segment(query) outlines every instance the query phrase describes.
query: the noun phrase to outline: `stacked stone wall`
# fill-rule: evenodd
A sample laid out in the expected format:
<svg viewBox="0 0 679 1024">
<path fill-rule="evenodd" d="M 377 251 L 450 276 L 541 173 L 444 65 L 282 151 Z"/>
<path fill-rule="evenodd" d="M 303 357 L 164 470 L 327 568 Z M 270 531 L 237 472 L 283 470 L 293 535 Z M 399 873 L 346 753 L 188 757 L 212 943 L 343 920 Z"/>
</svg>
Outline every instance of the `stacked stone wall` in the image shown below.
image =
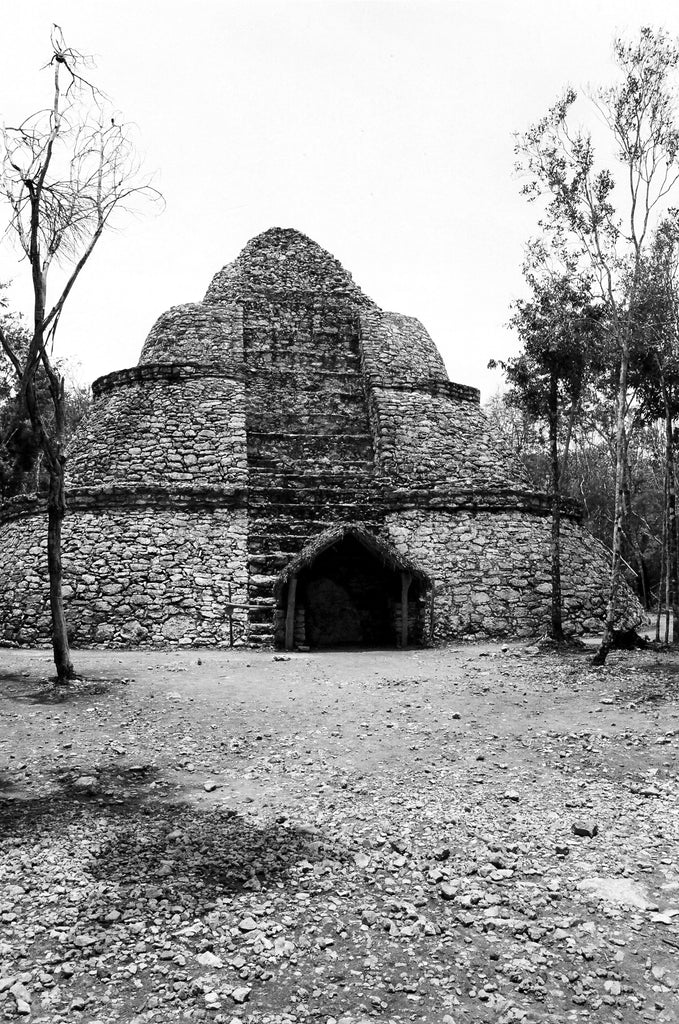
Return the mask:
<svg viewBox="0 0 679 1024">
<path fill-rule="evenodd" d="M 397 489 L 453 491 L 463 488 L 482 491 L 494 488 L 531 489 L 525 469 L 505 444 L 493 437 L 480 407 L 478 390 L 451 383 L 448 379 L 443 362 L 429 334 L 417 319 L 373 309 L 360 311 L 360 346 L 362 369 L 367 388 L 371 427 L 374 441 L 377 474 Z"/>
<path fill-rule="evenodd" d="M 140 359 L 140 364 L 157 363 L 180 363 L 195 362 L 228 366 L 242 362 L 242 308 L 234 303 L 217 303 L 210 305 L 192 303 L 174 307 L 162 314 L 150 332 L 143 347 Z"/>
<path fill-rule="evenodd" d="M 67 479 L 70 486 L 118 484 L 162 484 L 171 486 L 183 483 L 244 486 L 247 478 L 243 382 L 225 377 L 198 376 L 176 381 L 161 377 L 154 380 L 137 381 L 133 378 L 97 396 L 90 414 L 80 428 L 67 454 Z"/>
<path fill-rule="evenodd" d="M 268 598 L 270 574 L 258 574 L 247 561 L 260 552 L 270 565 L 274 537 L 257 518 L 251 523 L 245 510 L 236 508 L 195 511 L 129 508 L 96 512 L 74 512 L 64 521 L 64 590 L 70 634 L 74 645 L 145 646 L 259 644 L 275 613 L 274 602 L 251 590 L 260 580 Z M 388 512 L 383 522 L 371 525 L 433 581 L 433 644 L 482 636 L 529 637 L 549 628 L 551 591 L 549 518 L 519 513 L 448 513 L 413 510 Z M 3 575 L 4 587 L 0 595 L 0 620 L 5 641 L 29 644 L 44 642 L 50 632 L 46 562 L 46 522 L 44 516 L 23 516 L 2 525 Z M 600 630 L 605 609 L 608 562 L 604 548 L 576 523 L 563 522 L 562 586 L 565 630 L 576 633 Z M 319 533 L 338 517 L 334 514 L 311 525 L 304 515 L 283 517 L 278 526 L 290 549 L 278 563 L 277 572 L 307 544 L 310 533 Z M 643 617 L 633 593 L 625 588 L 619 626 L 637 625 Z"/>
<path fill-rule="evenodd" d="M 485 512 L 431 513 L 415 510 L 387 514 L 384 529 L 391 542 L 433 580 L 433 643 L 485 635 L 500 637 L 528 637 L 549 629 L 551 602 L 550 543 L 551 523 L 549 518 L 513 512 L 495 513 Z M 562 592 L 565 630 L 576 633 L 601 630 L 606 605 L 609 564 L 605 548 L 577 523 L 567 520 L 562 523 Z M 626 585 L 623 590 L 619 625 L 636 626 L 644 618 L 639 603 Z"/>
<path fill-rule="evenodd" d="M 248 639 L 247 587 L 247 512 L 236 508 L 200 512 L 129 508 L 91 513 L 73 513 L 65 518 L 63 530 L 64 595 L 69 633 L 76 647 L 105 643 L 112 646 L 217 645 L 243 644 Z M 46 566 L 46 518 L 33 515 L 8 522 L 2 528 L 3 576 L 4 587 L 0 593 L 0 619 L 4 641 L 31 644 L 42 642 L 51 634 Z"/>
<path fill-rule="evenodd" d="M 425 488 L 446 486 L 450 490 L 458 488 L 531 488 L 525 470 L 505 446 L 492 436 L 482 411 L 475 403 L 456 400 L 447 396 L 414 389 L 408 392 L 375 386 L 371 389 L 370 402 L 379 472 L 391 480 L 394 485 Z"/>
<path fill-rule="evenodd" d="M 448 378 L 443 361 L 430 336 L 419 320 L 396 313 L 373 310 L 368 310 L 360 313 L 360 339 L 363 368 L 367 381 L 385 385 L 411 384 L 415 381 L 440 381 L 448 383 Z"/>
</svg>

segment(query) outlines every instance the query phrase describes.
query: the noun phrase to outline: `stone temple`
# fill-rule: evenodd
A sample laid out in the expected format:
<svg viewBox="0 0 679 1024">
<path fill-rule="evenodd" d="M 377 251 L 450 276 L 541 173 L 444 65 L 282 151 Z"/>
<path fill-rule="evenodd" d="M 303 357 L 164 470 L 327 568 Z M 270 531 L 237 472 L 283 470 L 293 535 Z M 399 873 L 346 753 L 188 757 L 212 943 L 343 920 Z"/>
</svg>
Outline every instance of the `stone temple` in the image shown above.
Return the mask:
<svg viewBox="0 0 679 1024">
<path fill-rule="evenodd" d="M 331 255 L 298 231 L 274 228 L 251 240 L 236 259 L 215 275 L 203 301 L 174 307 L 160 317 L 146 340 L 137 366 L 104 376 L 93 384 L 94 404 L 67 453 L 69 511 L 64 524 L 64 591 L 72 643 L 134 646 L 195 645 L 305 646 L 434 644 L 471 636 L 525 637 L 548 629 L 550 604 L 550 502 L 533 490 L 522 468 L 489 429 L 475 389 L 451 382 L 428 332 L 417 319 L 379 309 Z M 0 641 L 37 644 L 49 638 L 44 501 L 24 496 L 0 508 Z M 579 632 L 601 627 L 608 573 L 606 552 L 582 527 L 576 505 L 563 506 L 563 586 L 566 629 Z"/>
</svg>

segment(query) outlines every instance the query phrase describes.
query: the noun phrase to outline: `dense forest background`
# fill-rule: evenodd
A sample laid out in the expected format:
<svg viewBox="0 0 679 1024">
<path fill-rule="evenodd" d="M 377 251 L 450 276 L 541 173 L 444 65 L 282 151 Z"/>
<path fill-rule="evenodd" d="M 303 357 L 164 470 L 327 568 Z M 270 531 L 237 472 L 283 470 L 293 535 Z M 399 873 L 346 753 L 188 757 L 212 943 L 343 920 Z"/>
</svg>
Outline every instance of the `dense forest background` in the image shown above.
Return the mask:
<svg viewBox="0 0 679 1024">
<path fill-rule="evenodd" d="M 666 469 L 665 428 L 661 421 L 640 424 L 630 443 L 627 456 L 625 493 L 627 504 L 622 552 L 626 578 L 648 611 L 657 611 L 665 600 L 665 550 L 667 539 L 665 480 Z M 571 441 L 571 452 L 562 492 L 582 503 L 588 529 L 610 550 L 615 502 L 614 438 L 609 417 L 604 416 L 597 421 L 584 418 L 576 424 Z M 522 462 L 537 489 L 547 492 L 550 488 L 550 472 L 545 425 L 534 419 L 513 401 L 511 393 L 499 390 L 483 407 L 495 431 L 506 440 Z M 675 447 L 679 441 L 675 426 L 673 439 Z"/>
</svg>

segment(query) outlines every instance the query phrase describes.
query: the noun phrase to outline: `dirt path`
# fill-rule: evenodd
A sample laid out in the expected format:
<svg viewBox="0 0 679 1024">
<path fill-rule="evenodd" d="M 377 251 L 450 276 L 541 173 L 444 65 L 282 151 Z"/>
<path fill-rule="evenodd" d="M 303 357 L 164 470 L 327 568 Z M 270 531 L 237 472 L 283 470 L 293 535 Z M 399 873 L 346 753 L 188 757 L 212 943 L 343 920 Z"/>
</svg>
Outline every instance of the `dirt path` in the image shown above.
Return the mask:
<svg viewBox="0 0 679 1024">
<path fill-rule="evenodd" d="M 48 651 L 0 651 L 0 920 L 0 1008 L 9 1020 L 23 1011 L 34 1021 L 252 1021 L 383 1021 L 476 1022 L 679 1020 L 679 892 L 677 788 L 678 658 L 651 652 L 611 656 L 604 670 L 592 670 L 582 653 L 559 659 L 514 644 L 435 651 L 273 655 L 253 652 L 78 652 L 76 666 L 88 676 L 63 699 L 45 681 L 52 670 Z"/>
</svg>

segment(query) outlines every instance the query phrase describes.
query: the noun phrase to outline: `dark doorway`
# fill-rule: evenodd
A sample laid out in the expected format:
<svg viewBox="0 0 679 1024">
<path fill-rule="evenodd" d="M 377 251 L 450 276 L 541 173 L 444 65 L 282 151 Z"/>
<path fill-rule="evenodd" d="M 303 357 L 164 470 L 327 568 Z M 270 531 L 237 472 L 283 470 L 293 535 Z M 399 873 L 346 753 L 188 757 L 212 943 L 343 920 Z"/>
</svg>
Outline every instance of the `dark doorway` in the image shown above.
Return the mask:
<svg viewBox="0 0 679 1024">
<path fill-rule="evenodd" d="M 300 572 L 298 584 L 298 600 L 304 614 L 305 642 L 313 648 L 352 646 L 369 647 L 397 646 L 400 637 L 402 576 L 400 572 L 387 566 L 371 551 L 353 536 L 347 535 L 320 553 L 311 565 Z M 408 603 L 417 600 L 417 587 L 413 586 Z"/>
</svg>

